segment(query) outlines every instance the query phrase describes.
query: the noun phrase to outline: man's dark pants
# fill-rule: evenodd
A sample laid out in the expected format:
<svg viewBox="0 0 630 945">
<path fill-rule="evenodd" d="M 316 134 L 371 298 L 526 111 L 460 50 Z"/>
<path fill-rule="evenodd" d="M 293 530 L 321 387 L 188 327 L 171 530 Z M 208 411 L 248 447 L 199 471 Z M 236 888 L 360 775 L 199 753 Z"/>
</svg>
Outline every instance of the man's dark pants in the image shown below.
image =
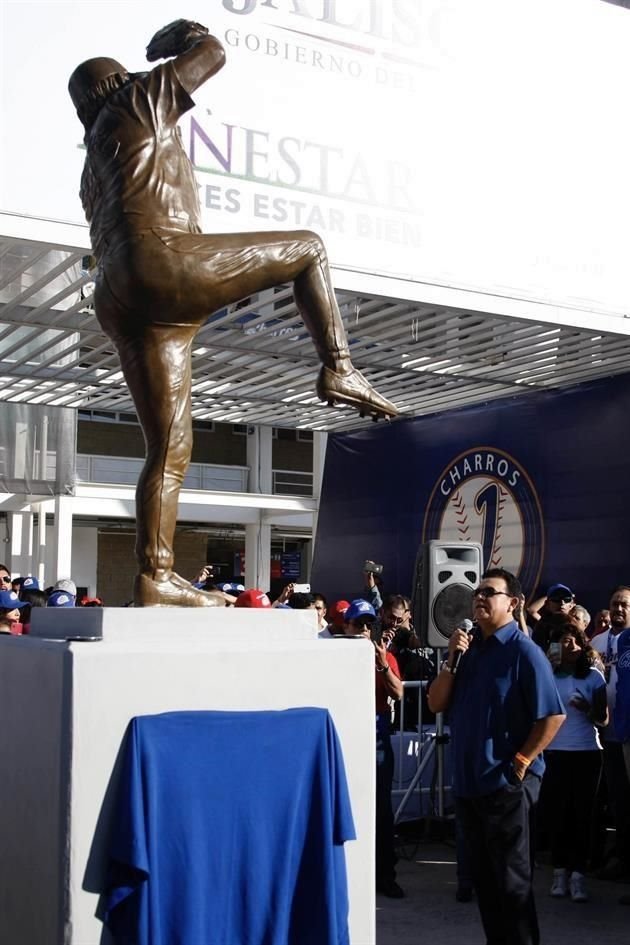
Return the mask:
<svg viewBox="0 0 630 945">
<path fill-rule="evenodd" d="M 460 819 L 471 855 L 474 886 L 488 945 L 538 945 L 540 937 L 532 887 L 533 851 L 533 813 L 540 789 L 540 779 L 529 772 L 523 782 L 511 784 L 489 795 L 471 798 L 457 798 L 457 815 Z"/>
<path fill-rule="evenodd" d="M 394 755 L 388 730 L 389 718 L 385 722 L 379 721 L 377 736 L 376 795 L 376 842 L 375 846 L 376 886 L 379 887 L 394 882 L 396 878 L 396 859 L 394 841 L 394 819 L 392 807 L 392 788 L 394 769 Z"/>
<path fill-rule="evenodd" d="M 629 781 L 623 754 L 623 745 L 619 742 L 609 740 L 603 742 L 604 769 L 608 799 L 608 803 L 612 813 L 616 829 L 614 855 L 620 859 L 626 867 L 630 867 L 630 802 Z"/>
</svg>

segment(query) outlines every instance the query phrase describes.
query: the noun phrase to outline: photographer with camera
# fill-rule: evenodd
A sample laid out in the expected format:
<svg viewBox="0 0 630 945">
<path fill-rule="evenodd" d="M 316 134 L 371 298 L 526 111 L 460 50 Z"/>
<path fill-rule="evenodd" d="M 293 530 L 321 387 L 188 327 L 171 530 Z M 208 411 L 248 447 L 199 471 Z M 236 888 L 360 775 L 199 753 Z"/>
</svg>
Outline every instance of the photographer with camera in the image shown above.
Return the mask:
<svg viewBox="0 0 630 945">
<path fill-rule="evenodd" d="M 368 559 L 364 561 L 363 572 L 364 586 L 362 592 L 362 599 L 365 599 L 373 607 L 376 612 L 380 611 L 383 605 L 382 592 L 383 583 L 382 579 L 383 565 Z"/>
<path fill-rule="evenodd" d="M 388 699 L 400 701 L 403 691 L 398 665 L 394 656 L 387 649 L 377 625 L 376 612 L 372 605 L 364 599 L 357 599 L 352 601 L 345 614 L 346 636 L 371 639 L 375 650 L 376 751 L 376 891 L 390 898 L 402 898 L 405 894 L 396 881 L 394 839 L 394 823 L 391 796 L 394 768 L 394 757 L 390 739 L 391 717 Z"/>
<path fill-rule="evenodd" d="M 385 597 L 381 611 L 380 623 L 383 641 L 391 654 L 395 656 L 399 667 L 401 678 L 406 681 L 432 681 L 436 674 L 434 662 L 426 656 L 422 643 L 414 631 L 411 621 L 411 608 L 409 599 L 399 594 L 392 594 Z M 418 725 L 418 703 L 420 695 L 422 699 L 422 719 L 424 723 L 434 721 L 434 715 L 428 710 L 426 688 L 409 688 L 404 691 L 404 730 L 415 731 Z M 395 726 L 399 726 L 402 703 L 396 703 Z"/>
</svg>

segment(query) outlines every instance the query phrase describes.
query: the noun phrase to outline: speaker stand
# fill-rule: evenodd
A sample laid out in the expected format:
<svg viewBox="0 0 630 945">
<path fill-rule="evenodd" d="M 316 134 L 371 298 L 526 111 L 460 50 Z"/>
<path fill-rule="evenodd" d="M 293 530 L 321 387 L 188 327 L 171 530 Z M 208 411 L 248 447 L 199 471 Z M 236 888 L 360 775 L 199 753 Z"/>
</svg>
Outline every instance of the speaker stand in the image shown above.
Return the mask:
<svg viewBox="0 0 630 945">
<path fill-rule="evenodd" d="M 394 814 L 394 823 L 397 824 L 400 816 L 430 763 L 434 759 L 436 767 L 437 816 L 433 816 L 434 820 L 445 821 L 445 803 L 444 799 L 445 785 L 445 774 L 444 747 L 450 740 L 450 734 L 444 733 L 444 713 L 436 713 L 436 731 L 435 736 L 423 755 L 422 761 L 418 767 Z M 422 729 L 422 695 L 419 691 L 418 734 L 420 740 Z M 440 666 L 443 656 L 442 648 L 436 648 L 436 666 Z"/>
</svg>

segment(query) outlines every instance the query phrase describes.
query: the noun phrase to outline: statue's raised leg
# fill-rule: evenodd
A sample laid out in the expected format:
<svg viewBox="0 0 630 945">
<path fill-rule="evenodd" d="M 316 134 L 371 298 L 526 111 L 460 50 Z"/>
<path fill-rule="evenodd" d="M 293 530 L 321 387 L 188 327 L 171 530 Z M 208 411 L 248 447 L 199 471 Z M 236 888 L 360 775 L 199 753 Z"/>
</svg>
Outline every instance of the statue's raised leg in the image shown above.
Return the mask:
<svg viewBox="0 0 630 945">
<path fill-rule="evenodd" d="M 179 284 L 183 290 L 177 294 L 182 301 L 181 311 L 169 304 L 166 310 L 170 320 L 204 320 L 208 313 L 274 286 L 289 282 L 293 283 L 296 302 L 305 326 L 312 338 L 322 364 L 317 386 L 318 397 L 330 403 L 345 403 L 374 416 L 392 417 L 397 415 L 396 406 L 375 391 L 365 377 L 352 365 L 345 329 L 334 293 L 325 249 L 318 235 L 310 231 L 278 231 L 231 234 L 185 234 L 157 229 L 141 249 L 150 256 L 150 262 L 136 264 L 137 269 L 150 267 L 151 275 L 159 271 L 163 285 L 155 286 L 163 297 Z M 157 253 L 154 243 L 156 235 L 162 245 Z"/>
</svg>

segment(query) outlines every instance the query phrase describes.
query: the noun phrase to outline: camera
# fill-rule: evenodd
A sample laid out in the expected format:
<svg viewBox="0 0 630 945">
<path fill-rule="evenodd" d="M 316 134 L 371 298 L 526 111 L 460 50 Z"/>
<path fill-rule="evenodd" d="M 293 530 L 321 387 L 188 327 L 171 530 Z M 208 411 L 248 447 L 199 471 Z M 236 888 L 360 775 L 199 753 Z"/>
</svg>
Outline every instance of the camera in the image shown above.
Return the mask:
<svg viewBox="0 0 630 945">
<path fill-rule="evenodd" d="M 293 593 L 310 593 L 311 587 L 309 583 L 299 584 L 295 583 L 293 587 Z"/>
<path fill-rule="evenodd" d="M 383 630 L 381 625 L 377 623 L 372 625 L 370 629 L 370 637 L 373 642 L 382 643 Z"/>
<path fill-rule="evenodd" d="M 412 634 L 412 630 L 409 628 L 399 628 L 395 630 L 394 639 L 396 646 L 402 649 L 408 648 Z"/>
<path fill-rule="evenodd" d="M 364 561 L 363 569 L 364 573 L 371 573 L 377 575 L 382 574 L 383 570 L 383 565 L 368 559 Z"/>
</svg>

